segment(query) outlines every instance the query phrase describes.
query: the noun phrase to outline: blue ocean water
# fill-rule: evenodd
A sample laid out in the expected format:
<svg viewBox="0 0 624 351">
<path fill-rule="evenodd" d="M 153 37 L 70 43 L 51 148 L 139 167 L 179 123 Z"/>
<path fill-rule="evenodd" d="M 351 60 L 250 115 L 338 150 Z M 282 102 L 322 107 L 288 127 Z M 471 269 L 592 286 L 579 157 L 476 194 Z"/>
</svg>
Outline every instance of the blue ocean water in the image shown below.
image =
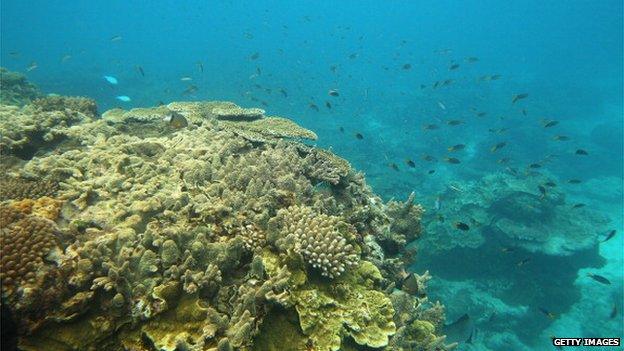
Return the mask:
<svg viewBox="0 0 624 351">
<path fill-rule="evenodd" d="M 576 203 L 606 218 L 587 228 L 602 237 L 615 228 L 616 237 L 574 255 L 541 248 L 507 260 L 495 241 L 495 233 L 482 233 L 484 243 L 461 245 L 463 232 L 454 232 L 447 250 L 430 250 L 426 238 L 420 245 L 415 271 L 429 269 L 433 277 L 429 296 L 444 302 L 449 322 L 468 312 L 475 324 L 470 342 L 459 347 L 466 350 L 497 349 L 516 350 L 551 349 L 550 336 L 624 336 L 622 275 L 624 270 L 623 202 L 623 10 L 622 1 L 350 1 L 339 2 L 321 1 L 229 1 L 215 2 L 193 1 L 1 1 L 0 6 L 0 62 L 7 69 L 24 72 L 35 62 L 37 67 L 25 74 L 46 93 L 89 96 L 97 100 L 101 112 L 114 107 L 130 108 L 182 100 L 231 100 L 244 107 L 262 106 L 268 114 L 288 117 L 319 134 L 318 146 L 330 148 L 366 174 L 369 184 L 386 199 L 404 199 L 413 190 L 430 215 L 424 226 L 433 228 L 437 211 L 448 217 L 446 228 L 454 222 L 450 201 L 485 202 L 484 177 L 501 174 L 530 182 L 542 176 L 555 183 L 572 212 Z M 600 284 L 586 275 L 591 272 L 609 278 L 611 285 Z M 117 85 L 108 83 L 103 76 L 116 77 Z M 424 236 L 441 238 L 435 230 L 426 232 Z M 533 261 L 518 265 L 528 254 Z M 123 102 L 115 97 L 128 96 L 132 101 Z M 447 149 L 454 145 L 464 145 L 454 152 Z M 570 178 L 583 181 L 573 187 Z M 533 192 L 539 195 L 539 187 L 531 185 Z M 554 319 L 541 310 L 553 311 Z M 424 160 L 428 154 L 438 162 Z M 339 96 L 327 94 L 334 88 Z M 579 148 L 590 155 L 578 155 Z"/>
</svg>

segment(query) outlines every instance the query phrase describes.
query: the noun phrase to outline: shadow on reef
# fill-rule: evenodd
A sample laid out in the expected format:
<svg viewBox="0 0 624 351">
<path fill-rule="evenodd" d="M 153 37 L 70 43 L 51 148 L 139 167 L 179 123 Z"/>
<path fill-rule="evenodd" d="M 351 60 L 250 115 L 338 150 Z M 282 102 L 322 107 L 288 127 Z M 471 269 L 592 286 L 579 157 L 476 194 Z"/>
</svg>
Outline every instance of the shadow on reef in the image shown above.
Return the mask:
<svg viewBox="0 0 624 351">
<path fill-rule="evenodd" d="M 44 97 L 22 107 L 0 105 L 0 130 L 3 150 L 0 201 L 0 279 L 2 283 L 2 306 L 14 317 L 15 327 L 10 334 L 3 334 L 3 343 L 17 337 L 18 347 L 24 350 L 240 351 L 265 350 L 452 350 L 440 334 L 444 321 L 444 306 L 427 298 L 426 287 L 432 276 L 407 273 L 405 263 L 415 255 L 405 244 L 423 236 L 421 230 L 422 207 L 415 202 L 413 193 L 406 202 L 382 202 L 346 160 L 301 141 L 316 139 L 316 134 L 283 117 L 266 116 L 263 109 L 243 108 L 229 102 L 174 102 L 162 107 L 107 111 L 100 117 L 92 99 L 64 97 Z"/>
</svg>

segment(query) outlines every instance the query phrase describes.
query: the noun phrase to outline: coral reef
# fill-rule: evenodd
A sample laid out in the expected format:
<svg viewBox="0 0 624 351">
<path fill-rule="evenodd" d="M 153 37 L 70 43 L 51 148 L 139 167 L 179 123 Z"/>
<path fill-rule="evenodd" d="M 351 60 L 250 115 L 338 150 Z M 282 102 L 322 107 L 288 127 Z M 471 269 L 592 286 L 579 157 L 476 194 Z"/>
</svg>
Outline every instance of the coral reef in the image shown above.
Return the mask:
<svg viewBox="0 0 624 351">
<path fill-rule="evenodd" d="M 0 104 L 5 105 L 9 105 L 22 106 L 36 99 L 42 95 L 36 86 L 29 82 L 23 74 L 10 71 L 0 66 L 0 91 Z"/>
<path fill-rule="evenodd" d="M 53 196 L 58 189 L 58 183 L 49 179 L 44 179 L 32 180 L 4 175 L 6 176 L 0 178 L 0 201 L 15 199 L 15 200 L 26 199 L 37 199 L 46 196 Z"/>
<path fill-rule="evenodd" d="M 315 139 L 316 135 L 285 119 L 272 117 L 225 102 L 177 102 L 154 108 L 106 111 L 99 119 L 89 99 L 47 98 L 4 115 L 0 126 L 10 138 L 9 151 L 25 158 L 2 179 L 17 184 L 2 194 L 3 243 L 2 280 L 13 284 L 11 290 L 3 291 L 3 301 L 18 319 L 25 306 L 36 307 L 44 314 L 28 317 L 20 330 L 19 346 L 24 350 L 52 349 L 61 350 L 284 350 L 393 349 L 445 349 L 439 335 L 443 308 L 427 302 L 424 275 L 417 284 L 417 293 L 406 288 L 403 255 L 409 253 L 404 244 L 419 237 L 421 210 L 412 197 L 405 203 L 383 203 L 344 159 L 292 139 Z M 33 286 L 57 284 L 39 304 L 27 304 L 23 291 Z M 171 129 L 164 118 L 173 111 L 187 117 L 189 126 Z M 7 238 L 21 237 L 18 246 Z M 27 248 L 20 242 L 37 243 Z"/>
</svg>

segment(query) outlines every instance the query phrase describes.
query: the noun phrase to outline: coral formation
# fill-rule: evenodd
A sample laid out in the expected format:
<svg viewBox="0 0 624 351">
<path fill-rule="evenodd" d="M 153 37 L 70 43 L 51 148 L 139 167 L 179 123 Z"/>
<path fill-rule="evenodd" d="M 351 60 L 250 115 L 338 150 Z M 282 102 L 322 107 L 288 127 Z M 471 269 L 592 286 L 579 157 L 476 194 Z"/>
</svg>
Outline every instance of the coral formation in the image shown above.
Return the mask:
<svg viewBox="0 0 624 351">
<path fill-rule="evenodd" d="M 0 104 L 5 105 L 11 105 L 22 106 L 34 100 L 42 95 L 36 86 L 29 82 L 23 74 L 10 71 L 0 66 L 0 91 Z"/>
<path fill-rule="evenodd" d="M 265 111 L 259 108 L 243 108 L 236 105 L 237 104 L 229 103 L 222 106 L 216 107 L 211 110 L 211 113 L 219 119 L 234 120 L 251 120 L 260 119 L 264 117 Z"/>
<path fill-rule="evenodd" d="M 52 180 L 48 179 L 31 180 L 22 178 L 7 176 L 0 178 L 0 201 L 15 199 L 15 200 L 26 199 L 37 199 L 46 196 L 53 196 L 58 189 L 58 183 Z"/>
<path fill-rule="evenodd" d="M 223 102 L 177 102 L 157 108 L 107 111 L 98 119 L 89 101 L 58 98 L 38 101 L 3 117 L 2 127 L 12 135 L 10 150 L 24 157 L 23 149 L 36 150 L 37 155 L 11 168 L 13 182 L 56 181 L 55 193 L 25 190 L 3 193 L 3 274 L 14 286 L 2 298 L 17 319 L 25 306 L 24 294 L 18 293 L 44 273 L 52 272 L 41 284 L 58 284 L 37 308 L 43 312 L 20 329 L 20 348 L 26 350 L 50 349 L 65 350 L 264 350 L 279 346 L 278 350 L 337 350 L 342 348 L 415 349 L 446 348 L 438 335 L 444 310 L 426 301 L 425 278 L 420 279 L 417 294 L 406 294 L 404 263 L 399 256 L 410 251 L 399 245 L 419 237 L 421 208 L 413 202 L 384 204 L 344 159 L 290 139 L 317 138 L 314 134 L 285 119 L 270 117 Z M 188 127 L 171 129 L 164 118 L 174 110 L 189 120 Z M 9 242 L 8 236 L 39 243 L 27 249 Z M 36 135 L 56 134 L 55 143 L 42 143 Z M 49 122 L 35 124 L 32 110 Z M 12 269 L 18 257 L 26 269 Z M 257 114 L 255 121 L 240 117 Z M 28 182 L 24 189 L 37 186 Z"/>
</svg>

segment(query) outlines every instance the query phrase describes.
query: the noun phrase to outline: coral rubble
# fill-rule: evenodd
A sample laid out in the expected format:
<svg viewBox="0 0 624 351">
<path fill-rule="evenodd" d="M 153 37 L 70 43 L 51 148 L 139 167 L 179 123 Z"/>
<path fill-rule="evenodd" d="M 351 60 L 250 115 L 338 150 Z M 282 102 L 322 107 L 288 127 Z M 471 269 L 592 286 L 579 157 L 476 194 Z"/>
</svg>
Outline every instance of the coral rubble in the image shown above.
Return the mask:
<svg viewBox="0 0 624 351">
<path fill-rule="evenodd" d="M 351 349 L 424 350 L 445 349 L 443 337 L 438 337 L 444 314 L 441 305 L 428 303 L 425 292 L 426 278 L 418 280 L 418 295 L 406 288 L 403 256 L 409 254 L 406 244 L 419 236 L 422 211 L 412 197 L 405 203 L 383 203 L 346 161 L 326 151 L 300 143 L 299 139 L 315 139 L 317 135 L 284 118 L 265 117 L 261 109 L 244 109 L 227 102 L 178 102 L 156 108 L 106 111 L 100 119 L 91 99 L 58 97 L 38 100 L 22 108 L 2 106 L 0 128 L 7 153 L 22 158 L 22 162 L 8 165 L 2 180 L 2 300 L 19 320 L 21 311 L 44 311 L 34 317 L 25 312 L 26 323 L 19 323 L 19 343 L 22 350 L 54 349 L 59 350 L 328 350 Z M 165 118 L 172 110 L 189 120 L 187 128 L 169 128 Z M 42 300 L 32 300 L 38 288 L 53 286 Z"/>
</svg>

